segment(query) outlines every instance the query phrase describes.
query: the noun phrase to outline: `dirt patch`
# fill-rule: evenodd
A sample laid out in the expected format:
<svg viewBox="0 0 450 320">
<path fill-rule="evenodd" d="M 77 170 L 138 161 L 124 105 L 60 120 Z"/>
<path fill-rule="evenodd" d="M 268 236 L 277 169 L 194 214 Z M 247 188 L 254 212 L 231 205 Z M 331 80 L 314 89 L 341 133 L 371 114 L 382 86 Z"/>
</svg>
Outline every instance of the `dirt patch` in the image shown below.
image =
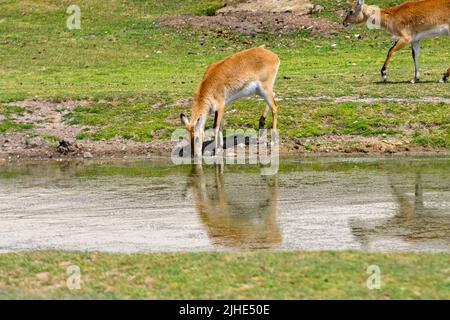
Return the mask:
<svg viewBox="0 0 450 320">
<path fill-rule="evenodd" d="M 313 18 L 309 14 L 321 11 L 322 7 L 312 4 L 308 1 L 291 1 L 261 0 L 259 1 L 249 1 L 227 6 L 217 11 L 215 16 L 177 16 L 160 18 L 157 22 L 161 25 L 173 27 L 179 29 L 190 27 L 197 29 L 206 29 L 217 31 L 219 35 L 231 31 L 246 34 L 254 34 L 262 32 L 274 34 L 279 34 L 293 32 L 306 29 L 321 34 L 331 34 L 343 28 L 339 24 L 320 18 Z"/>
<path fill-rule="evenodd" d="M 220 34 L 227 30 L 247 34 L 255 34 L 263 32 L 274 34 L 288 33 L 303 30 L 309 30 L 316 33 L 325 34 L 330 34 L 342 28 L 337 24 L 321 18 L 312 18 L 306 15 L 297 15 L 293 13 L 272 13 L 268 14 L 254 13 L 233 13 L 231 14 L 216 16 L 183 16 L 165 17 L 158 20 L 159 24 L 172 27 L 179 29 L 183 29 L 187 27 L 192 27 L 196 29 L 207 29 L 218 32 Z"/>
<path fill-rule="evenodd" d="M 26 123 L 33 124 L 35 133 L 42 135 L 57 137 L 64 139 L 71 139 L 82 131 L 85 127 L 75 126 L 67 126 L 64 120 L 65 116 L 78 106 L 86 106 L 92 102 L 88 100 L 68 100 L 56 102 L 52 101 L 23 100 L 23 101 L 8 103 L 8 105 L 17 106 L 24 108 L 26 112 L 22 115 L 17 115 L 12 117 L 13 120 L 16 120 L 21 123 Z"/>
<path fill-rule="evenodd" d="M 241 1 L 228 3 L 222 8 L 216 11 L 216 14 L 226 14 L 239 12 L 278 13 L 294 13 L 300 15 L 310 14 L 322 11 L 323 7 L 313 4 L 308 0 L 254 0 L 250 1 Z"/>
</svg>

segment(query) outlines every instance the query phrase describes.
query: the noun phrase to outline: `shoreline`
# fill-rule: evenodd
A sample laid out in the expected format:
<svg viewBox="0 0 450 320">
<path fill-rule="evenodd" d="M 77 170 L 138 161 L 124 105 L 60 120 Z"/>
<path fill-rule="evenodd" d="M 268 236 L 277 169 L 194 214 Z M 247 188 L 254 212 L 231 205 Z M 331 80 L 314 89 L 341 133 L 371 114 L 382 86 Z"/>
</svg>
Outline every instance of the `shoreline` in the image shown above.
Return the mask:
<svg viewBox="0 0 450 320">
<path fill-rule="evenodd" d="M 170 158 L 171 154 L 168 148 L 174 145 L 170 142 L 153 144 L 151 143 L 141 143 L 132 142 L 132 147 L 123 149 L 124 145 L 120 144 L 111 147 L 111 144 L 106 144 L 110 148 L 104 149 L 105 144 L 96 144 L 98 149 L 90 147 L 85 148 L 78 145 L 74 152 L 63 154 L 58 151 L 56 146 L 50 148 L 46 147 L 34 149 L 18 148 L 13 152 L 5 154 L 0 151 L 0 165 L 20 161 L 87 161 L 91 160 L 100 161 L 133 160 L 144 160 L 158 158 Z M 303 148 L 296 149 L 297 145 L 293 143 L 281 145 L 279 154 L 281 158 L 298 157 L 302 158 L 315 157 L 349 157 L 353 156 L 366 157 L 385 157 L 396 156 L 403 157 L 426 156 L 450 156 L 450 151 L 446 149 L 442 149 L 426 148 L 413 145 L 401 145 L 401 148 L 383 148 L 376 150 L 358 147 L 348 147 L 336 146 L 334 150 L 323 148 L 319 148 L 318 150 L 308 151 Z M 336 152 L 336 148 L 344 150 Z"/>
</svg>

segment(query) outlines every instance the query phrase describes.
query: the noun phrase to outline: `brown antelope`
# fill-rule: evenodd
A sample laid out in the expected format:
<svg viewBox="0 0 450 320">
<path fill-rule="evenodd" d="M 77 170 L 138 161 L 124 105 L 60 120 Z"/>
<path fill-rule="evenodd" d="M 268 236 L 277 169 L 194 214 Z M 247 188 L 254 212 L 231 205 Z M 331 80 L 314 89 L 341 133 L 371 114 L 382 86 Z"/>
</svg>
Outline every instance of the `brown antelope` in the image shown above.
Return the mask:
<svg viewBox="0 0 450 320">
<path fill-rule="evenodd" d="M 420 69 L 419 60 L 420 42 L 422 39 L 440 36 L 450 35 L 450 0 L 421 0 L 414 1 L 406 2 L 397 6 L 381 9 L 379 19 L 380 26 L 388 31 L 395 37 L 396 41 L 392 48 L 390 49 L 382 69 L 381 74 L 384 81 L 387 82 L 387 67 L 394 53 L 411 43 L 412 53 L 415 64 L 415 77 L 412 83 L 418 82 L 420 77 Z M 357 0 L 349 11 L 343 23 L 347 27 L 351 25 L 366 22 L 369 18 L 374 22 L 376 12 L 373 8 L 365 4 L 363 0 Z M 448 79 L 448 72 L 441 81 L 445 83 Z"/>
<path fill-rule="evenodd" d="M 190 121 L 184 114 L 180 115 L 181 121 L 187 129 L 191 144 L 191 154 L 196 157 L 201 157 L 205 125 L 208 113 L 215 113 L 214 127 L 215 133 L 215 154 L 219 152 L 222 145 L 221 131 L 223 127 L 224 106 L 237 99 L 257 94 L 263 98 L 267 105 L 259 121 L 260 130 L 264 127 L 266 116 L 271 108 L 273 120 L 273 129 L 276 129 L 278 108 L 273 89 L 280 63 L 278 56 L 272 52 L 261 47 L 242 51 L 210 65 L 205 73 L 202 81 L 196 91 L 192 106 L 192 117 Z"/>
</svg>

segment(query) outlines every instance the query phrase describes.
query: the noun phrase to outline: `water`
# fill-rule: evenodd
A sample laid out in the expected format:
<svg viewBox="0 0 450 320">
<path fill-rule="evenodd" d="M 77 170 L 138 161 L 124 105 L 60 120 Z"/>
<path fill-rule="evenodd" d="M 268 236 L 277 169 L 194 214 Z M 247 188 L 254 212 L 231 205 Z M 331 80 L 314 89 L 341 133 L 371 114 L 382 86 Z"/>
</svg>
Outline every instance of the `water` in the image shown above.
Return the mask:
<svg viewBox="0 0 450 320">
<path fill-rule="evenodd" d="M 239 166 L 235 165 L 194 167 L 170 165 L 170 159 L 112 162 L 90 161 L 8 163 L 0 165 L 0 252 L 43 249 L 79 250 L 121 252 L 227 250 L 342 250 L 450 252 L 450 157 L 364 158 L 349 158 L 283 159 L 278 175 L 269 177 L 260 176 L 259 166 Z"/>
</svg>

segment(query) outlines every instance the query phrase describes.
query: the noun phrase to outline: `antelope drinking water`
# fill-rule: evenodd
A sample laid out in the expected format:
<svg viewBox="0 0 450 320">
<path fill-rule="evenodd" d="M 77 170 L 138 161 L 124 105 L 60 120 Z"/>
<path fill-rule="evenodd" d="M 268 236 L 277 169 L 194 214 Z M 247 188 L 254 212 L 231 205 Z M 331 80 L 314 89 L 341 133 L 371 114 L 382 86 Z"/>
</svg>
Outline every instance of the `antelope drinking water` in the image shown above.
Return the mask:
<svg viewBox="0 0 450 320">
<path fill-rule="evenodd" d="M 197 158 L 202 156 L 202 148 L 204 136 L 205 125 L 208 113 L 215 113 L 214 125 L 215 135 L 215 154 L 219 153 L 223 141 L 221 134 L 225 106 L 235 100 L 256 94 L 262 97 L 267 105 L 259 121 L 260 129 L 264 128 L 267 114 L 271 109 L 273 120 L 273 129 L 276 129 L 278 108 L 273 89 L 280 63 L 278 56 L 272 52 L 261 47 L 257 47 L 240 52 L 210 65 L 207 70 L 195 94 L 192 106 L 192 114 L 190 122 L 184 114 L 180 115 L 181 121 L 186 127 L 191 144 L 191 155 Z"/>
</svg>

